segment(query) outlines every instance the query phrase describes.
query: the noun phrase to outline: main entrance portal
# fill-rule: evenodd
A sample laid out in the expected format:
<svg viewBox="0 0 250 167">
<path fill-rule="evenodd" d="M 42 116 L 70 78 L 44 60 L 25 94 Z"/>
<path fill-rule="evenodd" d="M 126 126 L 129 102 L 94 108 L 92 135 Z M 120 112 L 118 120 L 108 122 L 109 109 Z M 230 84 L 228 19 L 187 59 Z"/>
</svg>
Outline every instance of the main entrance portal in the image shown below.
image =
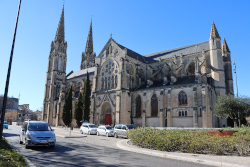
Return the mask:
<svg viewBox="0 0 250 167">
<path fill-rule="evenodd" d="M 111 107 L 109 103 L 107 102 L 104 104 L 103 104 L 101 113 L 100 124 L 111 125 L 112 125 L 112 117 L 111 113 L 112 113 L 111 111 Z"/>
</svg>

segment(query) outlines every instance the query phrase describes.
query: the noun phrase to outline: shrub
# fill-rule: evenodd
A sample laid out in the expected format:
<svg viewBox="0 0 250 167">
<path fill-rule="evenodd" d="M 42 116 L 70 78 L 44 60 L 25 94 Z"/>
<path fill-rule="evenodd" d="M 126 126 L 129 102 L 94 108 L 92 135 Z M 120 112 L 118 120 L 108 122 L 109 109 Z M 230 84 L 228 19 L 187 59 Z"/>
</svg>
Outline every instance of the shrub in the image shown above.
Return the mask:
<svg viewBox="0 0 250 167">
<path fill-rule="evenodd" d="M 238 128 L 238 132 L 237 132 L 232 136 L 222 136 L 213 135 L 205 133 L 190 133 L 188 129 L 182 130 L 177 129 L 165 130 L 154 129 L 149 127 L 139 128 L 128 131 L 128 135 L 134 145 L 146 148 L 159 150 L 164 151 L 179 151 L 191 153 L 211 154 L 224 155 L 230 155 L 234 154 L 243 155 L 250 155 L 250 127 L 244 127 Z"/>
<path fill-rule="evenodd" d="M 0 166 L 5 167 L 3 166 L 20 167 L 25 167 L 27 166 L 26 162 L 23 157 L 19 154 L 15 152 L 16 151 L 12 149 L 8 144 L 5 138 L 2 138 L 2 143 L 0 151 Z"/>
</svg>

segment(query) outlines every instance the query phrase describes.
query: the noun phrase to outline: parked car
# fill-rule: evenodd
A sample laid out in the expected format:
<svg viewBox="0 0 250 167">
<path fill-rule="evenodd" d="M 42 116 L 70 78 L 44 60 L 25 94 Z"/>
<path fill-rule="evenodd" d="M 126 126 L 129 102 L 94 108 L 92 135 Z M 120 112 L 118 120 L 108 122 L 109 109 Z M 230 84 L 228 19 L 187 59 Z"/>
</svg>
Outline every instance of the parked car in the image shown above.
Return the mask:
<svg viewBox="0 0 250 167">
<path fill-rule="evenodd" d="M 25 121 L 23 124 L 19 137 L 19 140 L 20 144 L 24 144 L 25 146 L 25 148 L 29 148 L 31 146 L 48 146 L 52 148 L 54 148 L 56 141 L 55 133 L 52 131 L 54 131 L 47 122 L 39 121 Z"/>
<path fill-rule="evenodd" d="M 84 122 L 80 128 L 80 132 L 81 134 L 86 133 L 89 135 L 93 134 L 97 134 L 97 130 L 98 126 L 94 124 L 86 123 Z"/>
<path fill-rule="evenodd" d="M 8 122 L 6 121 L 4 121 L 4 128 L 8 129 Z"/>
<path fill-rule="evenodd" d="M 97 136 L 102 135 L 104 135 L 108 137 L 110 136 L 114 136 L 114 128 L 112 126 L 106 125 L 100 125 L 97 130 Z"/>
<path fill-rule="evenodd" d="M 137 127 L 133 125 L 119 124 L 120 125 L 116 125 L 114 128 L 114 137 L 119 138 L 117 137 L 122 137 L 127 138 L 127 132 L 131 129 L 136 129 Z"/>
</svg>

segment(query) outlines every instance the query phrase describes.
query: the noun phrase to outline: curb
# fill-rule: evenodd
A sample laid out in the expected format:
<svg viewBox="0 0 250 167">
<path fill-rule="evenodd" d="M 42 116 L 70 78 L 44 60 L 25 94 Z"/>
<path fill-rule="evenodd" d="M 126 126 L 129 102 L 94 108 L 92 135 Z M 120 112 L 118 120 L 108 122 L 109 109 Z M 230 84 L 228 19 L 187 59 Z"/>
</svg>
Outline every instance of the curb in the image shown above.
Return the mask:
<svg viewBox="0 0 250 167">
<path fill-rule="evenodd" d="M 147 149 L 145 148 L 141 148 L 131 145 L 127 144 L 129 140 L 122 140 L 117 142 L 117 145 L 119 148 L 124 150 L 133 152 L 143 154 L 160 157 L 165 158 L 169 158 L 171 159 L 184 161 L 196 163 L 206 165 L 211 165 L 221 167 L 248 167 L 244 165 L 233 164 L 231 163 L 222 162 L 211 160 L 206 160 L 198 158 L 187 157 L 179 155 L 173 155 L 173 153 L 168 152 L 164 152 L 156 150 Z M 184 153 L 182 154 L 187 154 L 185 153 Z"/>
</svg>

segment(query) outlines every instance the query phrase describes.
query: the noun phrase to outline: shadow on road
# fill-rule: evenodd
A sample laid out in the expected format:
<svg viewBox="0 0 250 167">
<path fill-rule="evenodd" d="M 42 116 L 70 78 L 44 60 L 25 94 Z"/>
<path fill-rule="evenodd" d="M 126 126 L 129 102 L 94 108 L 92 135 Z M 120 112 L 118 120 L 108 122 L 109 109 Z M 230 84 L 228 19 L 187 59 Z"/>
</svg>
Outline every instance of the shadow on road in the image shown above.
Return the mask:
<svg viewBox="0 0 250 167">
<path fill-rule="evenodd" d="M 8 137 L 19 136 L 19 134 L 7 133 L 9 132 L 4 131 L 3 134 L 4 137 Z"/>
</svg>

